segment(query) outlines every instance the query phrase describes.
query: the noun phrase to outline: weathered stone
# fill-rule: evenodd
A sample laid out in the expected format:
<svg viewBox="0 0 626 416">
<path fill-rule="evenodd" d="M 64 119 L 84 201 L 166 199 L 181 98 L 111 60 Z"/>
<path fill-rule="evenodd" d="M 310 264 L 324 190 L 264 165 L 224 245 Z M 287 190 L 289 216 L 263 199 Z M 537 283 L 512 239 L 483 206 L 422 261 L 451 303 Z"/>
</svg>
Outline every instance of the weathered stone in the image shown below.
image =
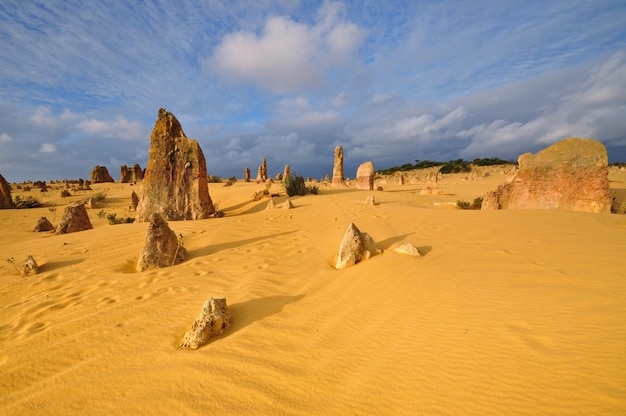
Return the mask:
<svg viewBox="0 0 626 416">
<path fill-rule="evenodd" d="M 35 275 L 38 273 L 38 267 L 37 263 L 34 258 L 30 255 L 29 255 L 24 262 L 22 266 L 22 273 L 24 276 L 28 276 Z"/>
<path fill-rule="evenodd" d="M 535 155 L 528 153 L 522 155 L 518 158 L 519 170 L 510 180 L 485 196 L 483 200 L 481 209 L 560 209 L 600 213 L 610 212 L 611 202 L 608 175 L 608 159 L 606 150 L 602 143 L 591 139 L 570 138 L 558 142 L 542 150 Z"/>
<path fill-rule="evenodd" d="M 277 173 L 274 178 L 275 181 L 278 182 L 282 181 L 283 179 L 283 175 L 281 173 Z"/>
<path fill-rule="evenodd" d="M 70 205 L 65 208 L 63 215 L 55 232 L 55 235 L 63 234 L 82 231 L 92 229 L 93 227 L 89 219 L 84 203 L 77 203 L 79 204 Z"/>
<path fill-rule="evenodd" d="M 149 221 L 154 213 L 160 213 L 165 220 L 185 220 L 206 219 L 216 211 L 209 195 L 205 157 L 197 141 L 187 138 L 180 124 L 174 115 L 161 107 L 152 132 L 148 163 L 140 192 L 140 199 L 137 208 L 137 222 Z"/>
<path fill-rule="evenodd" d="M 130 182 L 131 178 L 131 172 L 129 168 L 125 165 L 124 164 L 120 166 L 120 183 L 126 183 Z"/>
<path fill-rule="evenodd" d="M 197 349 L 208 342 L 210 338 L 221 334 L 231 327 L 233 319 L 228 309 L 225 298 L 220 298 L 216 299 L 210 296 L 205 302 L 200 313 L 195 319 L 190 330 L 186 332 L 178 348 L 187 349 Z"/>
<path fill-rule="evenodd" d="M 264 158 L 261 165 L 261 175 L 262 181 L 266 181 L 268 179 L 267 168 L 267 163 L 266 158 Z"/>
<path fill-rule="evenodd" d="M 287 199 L 284 203 L 283 202 L 282 209 L 293 209 L 294 207 L 293 202 L 292 204 L 291 200 Z"/>
<path fill-rule="evenodd" d="M 133 191 L 131 194 L 131 208 L 136 211 L 139 201 L 138 195 Z"/>
<path fill-rule="evenodd" d="M 11 187 L 2 175 L 0 175 L 0 209 L 9 209 L 14 207 L 14 204 L 12 200 L 11 193 Z"/>
<path fill-rule="evenodd" d="M 97 208 L 97 204 L 96 200 L 92 197 L 90 197 L 87 201 L 87 207 L 90 209 L 95 209 Z"/>
<path fill-rule="evenodd" d="M 54 227 L 52 223 L 45 217 L 40 217 L 34 229 L 33 228 L 33 232 L 44 232 L 53 231 Z"/>
<path fill-rule="evenodd" d="M 364 202 L 364 205 L 367 206 L 374 206 L 375 204 L 375 198 L 373 195 L 369 195 Z"/>
<path fill-rule="evenodd" d="M 443 195 L 444 193 L 444 191 L 440 189 L 433 188 L 429 186 L 427 186 L 420 190 L 420 195 Z"/>
<path fill-rule="evenodd" d="M 150 220 L 143 249 L 140 254 L 136 270 L 140 272 L 151 269 L 170 267 L 184 260 L 186 255 L 186 250 L 179 241 L 174 231 L 170 229 L 166 220 L 158 213 L 153 213 Z"/>
<path fill-rule="evenodd" d="M 266 206 L 266 210 L 270 210 L 275 208 L 275 205 L 273 200 L 272 200 L 268 201 L 268 202 Z"/>
<path fill-rule="evenodd" d="M 372 237 L 367 233 L 359 231 L 355 224 L 350 223 L 340 245 L 339 251 L 335 267 L 341 269 L 352 266 L 373 256 L 381 253 Z"/>
<path fill-rule="evenodd" d="M 421 252 L 420 254 L 419 249 L 412 244 L 410 243 L 406 243 L 394 249 L 393 251 L 397 253 L 404 254 L 416 257 L 421 257 Z"/>
<path fill-rule="evenodd" d="M 144 176 L 144 172 L 140 165 L 136 163 L 130 169 L 130 181 L 138 181 L 143 180 Z"/>
<path fill-rule="evenodd" d="M 247 166 L 244 170 L 244 181 L 246 182 L 250 182 L 250 170 Z"/>
<path fill-rule="evenodd" d="M 372 162 L 368 161 L 360 165 L 357 170 L 356 175 L 356 188 L 360 190 L 374 190 L 374 166 Z"/>
<path fill-rule="evenodd" d="M 259 183 L 264 182 L 263 174 L 263 170 L 262 166 L 259 166 L 257 171 L 257 175 L 256 182 Z"/>
<path fill-rule="evenodd" d="M 334 151 L 333 175 L 332 180 L 331 186 L 346 186 L 344 178 L 344 154 L 342 146 L 337 146 Z"/>
<path fill-rule="evenodd" d="M 282 180 L 287 181 L 291 179 L 291 172 L 290 167 L 289 165 L 285 165 L 282 177 Z"/>
<path fill-rule="evenodd" d="M 90 179 L 91 183 L 97 183 L 114 182 L 113 178 L 110 175 L 106 167 L 97 165 L 92 170 L 90 174 Z"/>
</svg>

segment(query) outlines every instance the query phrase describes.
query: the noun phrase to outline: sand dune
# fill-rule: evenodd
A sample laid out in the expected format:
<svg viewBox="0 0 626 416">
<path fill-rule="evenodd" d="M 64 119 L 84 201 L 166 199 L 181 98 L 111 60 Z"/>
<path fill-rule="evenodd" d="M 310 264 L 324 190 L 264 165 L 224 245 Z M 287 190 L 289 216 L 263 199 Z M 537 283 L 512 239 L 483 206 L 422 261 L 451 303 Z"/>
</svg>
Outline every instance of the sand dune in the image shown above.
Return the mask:
<svg viewBox="0 0 626 416">
<path fill-rule="evenodd" d="M 319 194 L 292 198 L 294 210 L 264 210 L 268 199 L 254 202 L 250 196 L 264 186 L 240 181 L 229 187 L 210 183 L 211 198 L 227 216 L 208 220 L 168 223 L 175 232 L 182 235 L 189 259 L 174 267 L 136 274 L 135 267 L 148 223 L 111 225 L 96 215 L 99 209 L 122 216 L 135 216 L 127 210 L 133 188 L 130 184 L 93 184 L 94 191 L 108 194 L 100 208 L 88 211 L 95 229 L 61 236 L 31 231 L 40 215 L 52 219 L 51 204 L 57 204 L 56 224 L 67 201 L 86 197 L 89 191 L 63 200 L 58 189 L 37 195 L 48 206 L 32 210 L 0 210 L 0 414 L 80 414 L 99 415 L 159 414 L 396 415 L 402 414 L 499 415 L 503 414 L 626 415 L 626 216 L 540 210 L 460 211 L 453 206 L 458 199 L 470 201 L 497 186 L 506 176 L 495 170 L 490 176 L 471 181 L 449 174 L 436 185 L 444 195 L 419 195 L 427 184 L 385 185 L 382 193 L 321 186 Z M 208 296 L 227 298 L 234 322 L 231 329 L 194 352 L 176 347 Z M 343 271 L 330 266 L 349 222 L 370 234 L 385 253 Z M 4 259 L 14 257 L 19 263 L 31 253 L 40 265 L 39 275 L 22 277 Z M 626 199 L 626 172 L 611 171 L 612 193 Z M 421 249 L 421 259 L 395 253 L 390 250 L 408 241 Z M 363 206 L 366 196 L 375 194 L 376 206 Z M 284 192 L 275 201 L 278 206 L 287 199 Z"/>
</svg>

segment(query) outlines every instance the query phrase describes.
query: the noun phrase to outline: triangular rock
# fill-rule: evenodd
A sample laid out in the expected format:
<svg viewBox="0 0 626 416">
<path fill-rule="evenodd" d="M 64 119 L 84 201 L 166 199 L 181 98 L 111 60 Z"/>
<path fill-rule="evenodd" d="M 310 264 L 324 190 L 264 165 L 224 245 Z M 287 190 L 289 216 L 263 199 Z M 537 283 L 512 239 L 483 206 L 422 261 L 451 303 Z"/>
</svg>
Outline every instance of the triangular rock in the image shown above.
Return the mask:
<svg viewBox="0 0 626 416">
<path fill-rule="evenodd" d="M 368 234 L 359 230 L 354 223 L 350 223 L 340 245 L 339 252 L 336 263 L 336 268 L 341 269 L 352 266 L 373 256 L 381 253 L 372 237 Z"/>
<path fill-rule="evenodd" d="M 159 213 L 152 214 L 148 229 L 144 246 L 140 254 L 137 266 L 137 271 L 141 272 L 146 270 L 173 266 L 175 263 L 183 261 L 186 255 L 186 250 L 179 241 L 174 231 L 170 229 L 167 223 Z"/>
<path fill-rule="evenodd" d="M 56 235 L 88 230 L 93 228 L 86 210 L 84 203 L 79 203 L 75 205 L 70 205 L 65 208 L 63 215 L 55 232 Z"/>
<path fill-rule="evenodd" d="M 225 297 L 217 299 L 210 297 L 204 304 L 200 313 L 193 322 L 192 327 L 185 335 L 178 347 L 185 349 L 197 349 L 208 341 L 213 336 L 219 335 L 225 330 L 231 327 L 232 323 L 232 316 L 228 310 Z"/>
</svg>

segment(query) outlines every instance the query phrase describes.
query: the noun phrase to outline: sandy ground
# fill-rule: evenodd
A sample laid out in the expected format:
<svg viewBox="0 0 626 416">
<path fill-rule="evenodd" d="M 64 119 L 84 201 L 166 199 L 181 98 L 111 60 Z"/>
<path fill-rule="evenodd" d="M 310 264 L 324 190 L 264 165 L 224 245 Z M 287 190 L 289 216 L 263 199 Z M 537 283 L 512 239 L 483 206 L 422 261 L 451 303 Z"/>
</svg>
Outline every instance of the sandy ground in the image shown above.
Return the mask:
<svg viewBox="0 0 626 416">
<path fill-rule="evenodd" d="M 458 199 L 470 201 L 501 184 L 506 175 L 498 173 L 470 182 L 457 175 L 445 176 L 437 185 L 445 195 L 419 195 L 426 184 L 384 184 L 382 193 L 321 186 L 319 194 L 293 198 L 294 210 L 264 210 L 268 200 L 253 202 L 250 196 L 264 185 L 239 182 L 230 187 L 210 183 L 210 195 L 227 216 L 203 221 L 170 222 L 171 229 L 182 235 L 189 259 L 175 267 L 139 273 L 134 268 L 145 238 L 147 223 L 111 225 L 96 214 L 101 210 L 121 216 L 135 216 L 127 210 L 134 185 L 114 183 L 93 185 L 94 193 L 105 192 L 108 197 L 88 213 L 95 229 L 61 236 L 31 232 L 39 216 L 56 217 L 49 209 L 57 203 L 56 225 L 67 202 L 90 195 L 87 191 L 62 200 L 59 188 L 44 194 L 30 191 L 47 205 L 33 210 L 0 210 L 0 415 L 86 414 L 91 415 L 169 414 L 204 415 L 418 415 L 624 415 L 626 406 L 626 215 L 535 210 L 461 211 L 451 205 Z M 234 319 L 233 327 L 198 350 L 181 350 L 176 347 L 209 296 L 226 297 Z M 371 235 L 385 253 L 346 270 L 336 270 L 330 265 L 350 221 Z M 25 278 L 4 260 L 13 257 L 20 263 L 31 253 L 40 265 L 40 274 Z M 626 171 L 610 174 L 613 193 L 626 200 Z M 417 259 L 390 250 L 409 241 L 425 255 Z M 377 206 L 363 206 L 364 199 L 373 193 Z M 287 199 L 283 191 L 275 201 L 278 206 Z"/>
</svg>

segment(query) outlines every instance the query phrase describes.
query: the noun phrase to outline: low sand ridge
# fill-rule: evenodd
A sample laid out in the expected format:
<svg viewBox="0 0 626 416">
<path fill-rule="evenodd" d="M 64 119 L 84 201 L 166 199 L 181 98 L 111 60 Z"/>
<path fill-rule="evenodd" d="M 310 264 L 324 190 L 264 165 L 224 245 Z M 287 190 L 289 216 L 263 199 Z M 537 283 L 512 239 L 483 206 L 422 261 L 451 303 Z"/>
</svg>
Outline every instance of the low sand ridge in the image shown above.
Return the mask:
<svg viewBox="0 0 626 416">
<path fill-rule="evenodd" d="M 211 198 L 227 216 L 210 220 L 169 222 L 170 227 L 182 236 L 189 258 L 179 266 L 140 273 L 134 271 L 148 223 L 111 225 L 96 215 L 99 210 L 129 217 L 130 192 L 138 186 L 116 183 L 92 185 L 94 192 L 106 192 L 107 198 L 89 214 L 95 229 L 61 236 L 30 232 L 41 215 L 53 219 L 49 208 L 0 211 L 0 414 L 80 414 L 101 415 L 156 414 L 238 415 L 245 414 L 309 415 L 348 414 L 456 414 L 473 415 L 502 414 L 601 415 L 626 413 L 626 286 L 626 216 L 558 211 L 521 210 L 499 211 L 459 211 L 452 206 L 459 199 L 469 201 L 502 183 L 506 176 L 494 169 L 490 176 L 467 182 L 461 175 L 447 175 L 436 184 L 384 185 L 383 193 L 321 186 L 319 194 L 293 198 L 293 210 L 264 210 L 268 200 L 251 201 L 251 195 L 265 186 L 241 181 L 229 187 L 210 183 Z M 208 296 L 226 297 L 234 320 L 231 329 L 194 352 L 176 347 Z M 351 268 L 337 271 L 330 266 L 349 222 L 371 235 L 385 252 Z M 40 265 L 39 275 L 21 277 L 4 259 L 14 257 L 19 263 L 31 253 Z M 89 191 L 63 200 L 58 189 L 39 195 L 46 204 L 57 203 L 56 224 L 67 201 L 86 197 Z M 611 171 L 613 193 L 626 199 L 626 172 Z M 414 243 L 425 256 L 418 258 L 396 254 L 390 250 L 406 242 Z M 444 195 L 419 195 L 426 185 L 443 189 Z M 374 194 L 377 205 L 363 206 L 366 196 Z M 287 200 L 283 191 L 276 205 Z"/>
</svg>

